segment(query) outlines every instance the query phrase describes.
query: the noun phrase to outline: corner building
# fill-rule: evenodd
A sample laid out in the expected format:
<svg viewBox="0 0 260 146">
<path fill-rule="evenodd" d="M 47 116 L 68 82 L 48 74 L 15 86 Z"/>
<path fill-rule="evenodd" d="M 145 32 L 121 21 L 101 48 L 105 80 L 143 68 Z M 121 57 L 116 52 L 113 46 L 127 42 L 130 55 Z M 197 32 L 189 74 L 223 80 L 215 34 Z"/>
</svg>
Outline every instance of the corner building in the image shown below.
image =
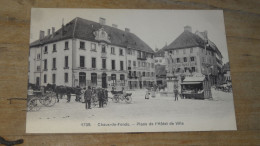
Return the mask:
<svg viewBox="0 0 260 146">
<path fill-rule="evenodd" d="M 49 29 L 47 34 L 45 35 L 44 31 L 40 31 L 40 38 L 30 44 L 29 65 L 29 83 L 35 84 L 41 86 L 45 86 L 48 84 L 52 84 L 76 87 L 77 86 L 83 87 L 90 86 L 109 88 L 114 87 L 123 88 L 143 88 L 149 83 L 155 81 L 153 51 L 147 44 L 134 34 L 130 32 L 130 29 L 126 28 L 125 31 L 118 29 L 116 25 L 108 26 L 104 18 L 99 18 L 99 23 L 87 20 L 77 17 L 56 31 L 55 28 Z"/>
<path fill-rule="evenodd" d="M 184 32 L 177 37 L 172 43 L 167 46 L 166 51 L 167 75 L 168 77 L 172 77 L 173 75 L 177 76 L 179 80 L 183 80 L 187 76 L 193 76 L 202 75 L 209 76 L 210 81 L 212 85 L 216 84 L 221 81 L 222 56 L 222 54 L 214 43 L 208 39 L 207 35 L 207 31 L 201 32 L 196 31 L 195 33 L 192 33 L 192 29 L 189 25 L 184 27 Z"/>
</svg>

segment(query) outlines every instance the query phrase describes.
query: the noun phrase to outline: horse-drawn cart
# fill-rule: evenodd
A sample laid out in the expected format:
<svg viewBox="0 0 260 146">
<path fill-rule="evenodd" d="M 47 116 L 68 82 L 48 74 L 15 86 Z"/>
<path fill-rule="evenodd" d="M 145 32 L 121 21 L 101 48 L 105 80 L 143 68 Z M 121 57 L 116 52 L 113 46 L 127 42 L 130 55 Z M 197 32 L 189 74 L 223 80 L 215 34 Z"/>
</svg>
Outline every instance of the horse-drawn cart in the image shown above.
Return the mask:
<svg viewBox="0 0 260 146">
<path fill-rule="evenodd" d="M 27 101 L 27 107 L 28 111 L 36 111 L 40 110 L 41 106 L 39 105 L 45 105 L 43 106 L 49 107 L 53 106 L 56 102 L 56 94 L 53 92 L 48 92 L 44 93 L 41 91 L 33 91 L 33 93 L 32 94 L 28 94 Z"/>
<path fill-rule="evenodd" d="M 116 91 L 112 90 L 111 92 L 113 96 L 112 100 L 116 103 L 120 102 L 119 101 L 119 100 L 124 101 L 127 103 L 131 103 L 132 101 L 132 96 L 131 98 L 132 93 L 124 93 L 122 89 L 122 91 Z"/>
</svg>

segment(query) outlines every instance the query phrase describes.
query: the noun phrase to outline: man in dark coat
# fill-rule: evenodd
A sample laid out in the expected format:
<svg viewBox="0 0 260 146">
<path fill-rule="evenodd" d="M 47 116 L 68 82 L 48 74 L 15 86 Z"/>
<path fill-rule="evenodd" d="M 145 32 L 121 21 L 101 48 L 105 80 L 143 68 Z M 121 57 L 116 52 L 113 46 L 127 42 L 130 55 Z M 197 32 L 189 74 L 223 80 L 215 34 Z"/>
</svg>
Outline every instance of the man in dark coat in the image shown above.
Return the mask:
<svg viewBox="0 0 260 146">
<path fill-rule="evenodd" d="M 105 96 L 104 93 L 103 89 L 99 89 L 98 92 L 99 108 L 103 108 L 104 100 L 105 97 L 103 96 Z"/>
<path fill-rule="evenodd" d="M 174 89 L 175 101 L 178 100 L 178 89 L 176 88 Z"/>
<path fill-rule="evenodd" d="M 80 102 L 80 97 L 81 89 L 78 85 L 75 90 L 76 94 L 76 98 L 75 99 L 76 102 Z"/>
<path fill-rule="evenodd" d="M 70 87 L 67 87 L 66 90 L 67 99 L 67 103 L 69 103 L 71 99 L 71 91 Z"/>
<path fill-rule="evenodd" d="M 85 96 L 84 94 L 86 105 L 86 109 L 91 109 L 91 103 L 92 93 L 91 88 L 89 85 L 88 88 L 85 92 Z"/>
</svg>

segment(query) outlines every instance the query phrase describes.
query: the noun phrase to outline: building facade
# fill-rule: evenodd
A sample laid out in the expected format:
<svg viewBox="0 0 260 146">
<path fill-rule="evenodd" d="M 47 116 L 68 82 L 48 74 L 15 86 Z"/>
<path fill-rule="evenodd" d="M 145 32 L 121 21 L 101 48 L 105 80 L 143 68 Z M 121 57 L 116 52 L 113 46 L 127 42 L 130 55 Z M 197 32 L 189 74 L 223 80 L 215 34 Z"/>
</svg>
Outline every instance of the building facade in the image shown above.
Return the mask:
<svg viewBox="0 0 260 146">
<path fill-rule="evenodd" d="M 52 34 L 48 29 L 48 34 L 45 36 L 43 31 L 40 31 L 40 36 L 38 40 L 30 44 L 29 67 L 29 83 L 35 84 L 41 86 L 45 86 L 48 84 L 54 84 L 74 87 L 78 86 L 82 87 L 91 86 L 107 88 L 115 87 L 119 88 L 141 88 L 146 85 L 148 81 L 155 82 L 154 67 L 153 50 L 139 38 L 128 29 L 126 27 L 125 31 L 118 29 L 116 25 L 111 25 L 114 27 L 107 26 L 104 18 L 100 18 L 99 23 L 83 19 L 77 17 L 56 31 L 52 27 Z"/>
<path fill-rule="evenodd" d="M 166 45 L 161 49 L 159 50 L 154 53 L 155 63 L 156 80 L 157 85 L 165 85 L 165 87 L 167 83 L 166 82 L 166 67 L 167 67 L 166 65 L 165 50 L 167 47 L 167 45 Z"/>
<path fill-rule="evenodd" d="M 184 26 L 184 32 L 178 37 L 166 48 L 166 52 L 167 74 L 168 77 L 177 76 L 179 80 L 183 80 L 186 76 L 190 76 L 203 75 L 209 77 L 212 85 L 217 83 L 219 79 L 218 79 L 221 73 L 222 60 L 222 56 L 216 45 L 207 38 L 207 32 L 200 32 L 192 33 L 192 30 L 190 26 Z"/>
</svg>

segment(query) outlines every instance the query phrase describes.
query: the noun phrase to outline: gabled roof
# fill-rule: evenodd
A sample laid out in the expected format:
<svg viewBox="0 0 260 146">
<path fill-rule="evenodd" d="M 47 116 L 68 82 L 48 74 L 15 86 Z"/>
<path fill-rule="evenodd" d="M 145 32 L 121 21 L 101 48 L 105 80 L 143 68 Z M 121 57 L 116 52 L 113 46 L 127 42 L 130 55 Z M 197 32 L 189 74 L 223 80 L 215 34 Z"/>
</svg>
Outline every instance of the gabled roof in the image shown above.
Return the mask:
<svg viewBox="0 0 260 146">
<path fill-rule="evenodd" d="M 62 28 L 56 31 L 54 35 L 47 36 L 43 39 L 40 41 L 38 40 L 30 44 L 30 47 L 36 46 L 38 45 L 45 44 L 61 40 L 72 38 L 76 38 L 95 42 L 99 42 L 95 39 L 94 32 L 98 30 L 103 27 L 105 31 L 108 35 L 110 39 L 111 43 L 109 43 L 109 44 L 127 48 L 131 48 L 137 50 L 143 51 L 151 53 L 155 52 L 142 40 L 134 34 L 130 32 L 128 32 L 109 26 L 105 25 L 101 25 L 101 24 L 96 22 L 84 19 L 77 17 L 68 23 Z"/>
<path fill-rule="evenodd" d="M 164 57 L 165 55 L 165 50 L 167 47 L 167 46 L 166 44 L 163 48 L 154 53 L 154 57 Z"/>
<path fill-rule="evenodd" d="M 189 31 L 185 31 L 177 37 L 165 50 L 169 50 L 180 49 L 185 48 L 198 47 L 204 48 L 206 43 L 201 37 Z M 208 45 L 207 49 L 209 49 L 216 52 L 221 57 L 223 56 L 217 47 L 213 42 L 208 39 Z M 200 31 L 199 33 L 201 33 Z"/>
<path fill-rule="evenodd" d="M 185 48 L 196 47 L 200 47 L 204 46 L 204 42 L 200 37 L 196 35 L 191 32 L 187 31 L 185 31 L 177 37 L 171 44 L 169 44 L 166 50 L 180 49 Z"/>
</svg>

